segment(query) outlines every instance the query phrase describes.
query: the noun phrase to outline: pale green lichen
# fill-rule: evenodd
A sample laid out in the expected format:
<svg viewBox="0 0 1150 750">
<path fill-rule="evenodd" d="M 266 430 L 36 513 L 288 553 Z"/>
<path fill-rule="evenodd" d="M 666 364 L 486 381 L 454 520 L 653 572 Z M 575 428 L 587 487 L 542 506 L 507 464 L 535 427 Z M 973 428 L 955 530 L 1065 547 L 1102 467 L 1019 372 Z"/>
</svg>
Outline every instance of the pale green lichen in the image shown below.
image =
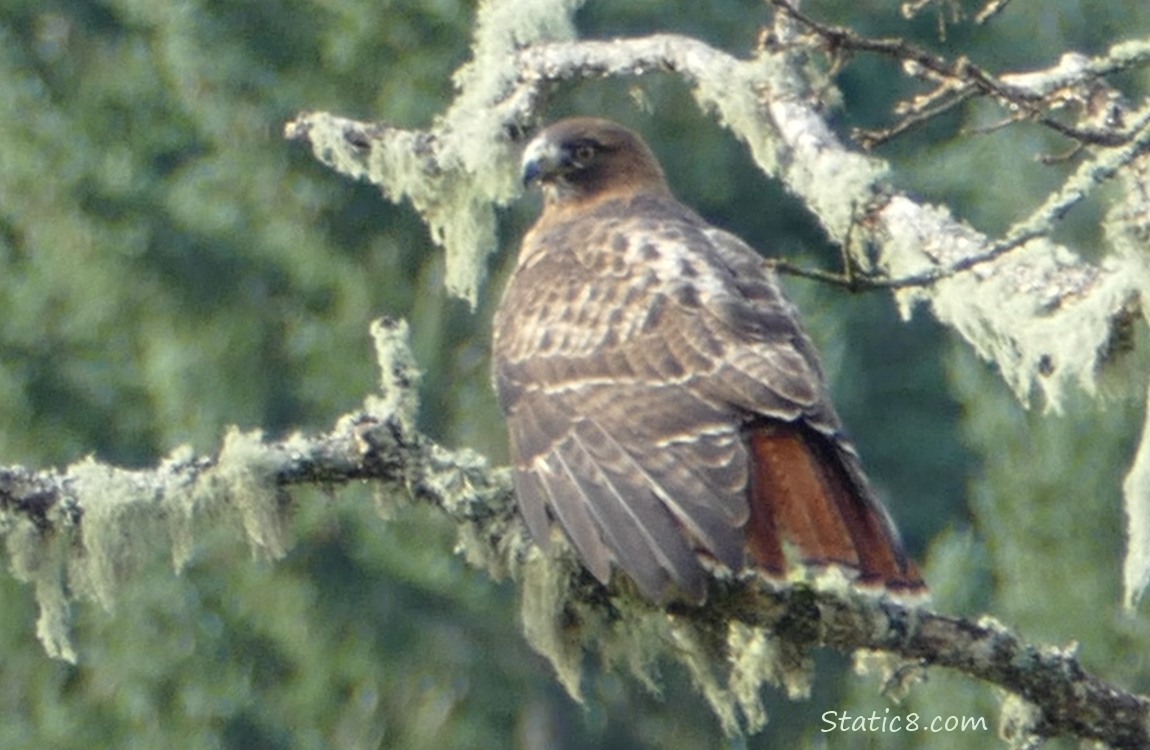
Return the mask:
<svg viewBox="0 0 1150 750">
<path fill-rule="evenodd" d="M 162 469 L 158 472 L 130 471 L 101 464 L 89 457 L 67 468 L 67 496 L 55 505 L 52 531 L 42 531 L 23 521 L 9 532 L 7 545 L 14 575 L 34 584 L 40 612 L 36 633 L 50 657 L 74 661 L 76 657 L 68 632 L 71 598 L 89 598 L 108 610 L 114 607 L 118 590 L 145 561 L 146 556 L 167 533 L 173 540 L 173 561 L 180 566 L 190 553 L 190 531 L 174 519 L 187 518 L 176 503 L 168 502 L 173 492 L 170 475 Z M 74 497 L 82 505 L 83 515 L 72 518 L 65 509 Z M 173 460 L 184 460 L 187 451 L 178 451 Z"/>
<path fill-rule="evenodd" d="M 753 159 L 766 174 L 781 178 L 791 191 L 802 197 L 833 239 L 842 243 L 849 234 L 859 208 L 869 202 L 888 170 L 884 161 L 833 147 L 835 137 L 809 104 L 817 97 L 824 102 L 837 100 L 837 92 L 828 80 L 820 78 L 812 83 L 807 77 L 819 75 L 809 66 L 800 68 L 784 55 L 765 54 L 752 59 L 708 66 L 698 77 L 695 93 L 702 109 L 716 112 L 723 123 L 748 145 Z"/>
<path fill-rule="evenodd" d="M 882 685 L 881 691 L 884 696 L 897 703 L 906 698 L 913 685 L 926 680 L 926 673 L 920 661 L 907 659 L 897 654 L 866 649 L 859 649 L 853 655 L 853 666 L 855 673 L 861 676 L 872 674 L 878 675 Z"/>
<path fill-rule="evenodd" d="M 422 376 L 409 345 L 409 326 L 405 320 L 380 319 L 372 322 L 370 329 L 374 344 L 377 363 L 380 369 L 379 396 L 369 397 L 365 404 L 365 411 L 382 420 L 393 419 L 406 431 L 413 430 L 419 407 L 418 384 Z"/>
<path fill-rule="evenodd" d="M 453 76 L 459 95 L 428 133 L 381 127 L 369 134 L 370 148 L 348 142 L 348 127 L 359 127 L 350 121 L 320 113 L 307 116 L 307 137 L 317 158 L 340 172 L 379 185 L 389 199 L 398 202 L 407 198 L 424 219 L 434 242 L 445 249 L 447 257 L 445 283 L 449 291 L 475 305 L 487 258 L 498 248 L 495 206 L 505 204 L 518 194 L 516 151 L 507 134 L 507 114 L 495 106 L 510 94 L 520 74 L 514 64 L 516 52 L 527 44 L 568 39 L 575 35 L 571 17 L 583 0 L 537 0 L 513 3 L 486 0 L 478 6 L 472 56 Z"/>
<path fill-rule="evenodd" d="M 262 557 L 281 558 L 287 548 L 286 520 L 273 478 L 280 459 L 262 443 L 259 433 L 246 434 L 234 429 L 228 435 L 215 467 L 202 473 L 185 471 L 193 456 L 189 447 L 177 448 L 154 472 L 126 470 L 100 463 L 90 456 L 65 469 L 67 496 L 53 508 L 52 531 L 41 531 L 27 522 L 17 523 L 8 533 L 7 544 L 13 572 L 19 579 L 34 583 L 40 614 L 36 632 L 49 656 L 74 661 L 76 656 L 68 634 L 70 600 L 76 596 L 93 600 L 106 609 L 113 609 L 120 589 L 136 572 L 163 539 L 170 539 L 172 564 L 179 571 L 193 555 L 193 522 L 223 507 L 238 515 L 253 549 Z M 73 520 L 64 509 L 73 497 L 84 511 Z"/>
<path fill-rule="evenodd" d="M 581 639 L 574 637 L 577 631 L 576 622 L 566 622 L 565 610 L 569 597 L 568 585 L 571 575 L 570 565 L 557 558 L 545 555 L 537 548 L 532 548 L 527 554 L 519 573 L 521 602 L 521 621 L 525 636 L 532 647 L 550 661 L 561 684 L 575 700 L 583 702 L 582 677 L 583 645 Z"/>
<path fill-rule="evenodd" d="M 1118 65 L 1129 66 L 1135 65 L 1150 59 L 1150 41 L 1143 39 L 1121 41 L 1110 48 L 1107 56 Z"/>
<path fill-rule="evenodd" d="M 424 133 L 380 126 L 365 136 L 370 145 L 366 150 L 357 138 L 355 144 L 349 141 L 348 132 L 364 130 L 362 124 L 323 113 L 305 115 L 307 136 L 316 158 L 340 173 L 378 185 L 389 200 L 397 203 L 407 199 L 426 222 L 433 241 L 447 251 L 445 284 L 450 292 L 474 304 L 483 275 L 484 260 L 497 248 L 496 220 L 492 200 L 504 201 L 515 191 L 514 159 L 509 156 L 509 144 L 496 140 L 499 130 L 488 130 L 483 140 L 472 145 L 477 150 L 486 149 L 489 159 L 483 168 L 468 172 L 450 144 L 455 137 L 445 131 L 432 136 Z"/>
<path fill-rule="evenodd" d="M 492 544 L 493 540 L 488 529 L 471 524 L 463 524 L 458 527 L 456 539 L 455 553 L 461 556 L 468 565 L 477 569 L 484 570 L 495 580 L 500 580 L 511 575 L 512 567 L 508 565 L 502 549 L 494 549 Z"/>
<path fill-rule="evenodd" d="M 762 628 L 751 627 L 734 621 L 729 627 L 728 644 L 732 657 L 730 682 L 731 694 L 739 706 L 748 728 L 753 731 L 765 726 L 769 718 L 761 699 L 761 686 L 767 681 L 778 684 L 778 671 L 776 667 L 778 660 L 778 641 L 769 637 L 768 633 Z M 809 694 L 809 682 L 806 683 L 807 691 L 802 693 L 802 698 Z"/>
<path fill-rule="evenodd" d="M 1123 200 L 1111 209 L 1104 224 L 1105 235 L 1122 267 L 1123 274 L 1139 292 L 1130 305 L 1131 309 L 1141 312 L 1141 323 L 1150 322 L 1150 311 L 1146 302 L 1150 295 L 1150 264 L 1147 260 L 1146 249 L 1150 242 L 1150 163 L 1144 157 L 1134 163 L 1123 175 Z M 1127 547 L 1123 570 L 1125 605 L 1131 609 L 1135 607 L 1150 583 L 1150 380 L 1145 397 L 1146 418 L 1133 462 L 1123 482 L 1124 508 L 1127 520 Z M 1135 339 L 1132 335 L 1127 341 L 1119 340 L 1108 348 L 1119 350 L 1133 345 Z M 1145 344 L 1144 334 L 1141 343 Z"/>
<path fill-rule="evenodd" d="M 239 516 L 247 539 L 254 555 L 258 558 L 276 560 L 284 557 L 289 546 L 287 516 L 282 494 L 275 482 L 275 473 L 283 465 L 284 457 L 265 446 L 261 431 L 244 432 L 233 426 L 226 435 L 214 471 L 205 479 L 211 486 L 205 488 L 211 493 L 221 492 L 226 494 L 231 506 Z"/>
<path fill-rule="evenodd" d="M 1013 750 L 1035 750 L 1045 744 L 1044 740 L 1035 730 L 1044 719 L 1043 711 L 1032 703 L 1013 693 L 1008 693 L 1003 697 L 999 725 L 999 737 L 1008 743 Z"/>
<path fill-rule="evenodd" d="M 511 3 L 498 0 L 484 0 L 478 7 L 472 59 L 452 76 L 459 94 L 437 123 L 436 131 L 440 134 L 439 166 L 448 178 L 437 181 L 433 199 L 414 203 L 423 214 L 437 242 L 445 248 L 447 255 L 445 284 L 449 290 L 474 304 L 484 275 L 486 259 L 498 246 L 494 205 L 504 205 L 518 193 L 518 154 L 506 134 L 505 114 L 492 104 L 507 97 L 520 74 L 513 64 L 516 51 L 530 44 L 574 38 L 573 15 L 583 0 L 539 0 Z"/>
<path fill-rule="evenodd" d="M 1142 433 L 1133 463 L 1123 483 L 1124 507 L 1127 523 L 1127 546 L 1123 569 L 1124 585 L 1124 601 L 1127 608 L 1132 609 L 1136 606 L 1150 583 L 1150 408 L 1147 408 Z M 1150 388 L 1146 395 L 1146 403 L 1150 405 Z"/>
<path fill-rule="evenodd" d="M 533 546 L 527 549 L 516 572 L 520 584 L 522 625 L 528 642 L 551 663 L 561 684 L 575 700 L 583 701 L 583 665 L 588 655 L 597 657 L 609 672 L 624 668 L 651 692 L 659 694 L 658 664 L 665 659 L 682 664 L 729 736 L 760 730 L 767 720 L 760 693 L 765 683 L 784 688 L 792 699 L 809 696 L 813 672 L 812 660 L 804 650 L 772 637 L 766 630 L 737 623 L 706 623 L 694 618 L 677 616 L 637 597 L 633 592 L 611 597 L 610 606 L 582 601 L 571 589 L 577 563 L 563 540 L 554 538 L 551 552 L 545 554 Z"/>
<path fill-rule="evenodd" d="M 1101 277 L 1088 296 L 1069 301 L 1065 307 L 1048 309 L 1043 298 L 1030 295 L 1021 290 L 1009 271 L 1025 262 L 1027 270 L 1036 274 L 1057 269 L 1058 260 L 1048 243 L 1038 242 L 1029 247 L 991 278 L 982 280 L 967 275 L 939 284 L 933 294 L 932 304 L 939 319 L 955 328 L 983 358 L 995 363 L 1006 381 L 1025 404 L 1037 385 L 1048 409 L 1059 410 L 1066 396 L 1068 387 L 1077 387 L 1093 394 L 1101 353 L 1109 337 L 1114 316 L 1126 303 L 1131 291 L 1121 273 L 1109 273 Z"/>
<path fill-rule="evenodd" d="M 764 628 L 748 626 L 738 622 L 731 622 L 728 627 L 727 648 L 730 660 L 729 695 L 741 711 L 745 731 L 755 732 L 766 725 L 768 717 L 761 698 L 763 685 L 769 684 L 783 689 L 791 700 L 803 700 L 809 698 L 813 683 L 814 671 L 813 659 L 807 650 L 774 636 Z"/>
<path fill-rule="evenodd" d="M 74 662 L 76 655 L 68 634 L 71 598 L 86 597 L 111 610 L 119 590 L 165 539 L 170 543 L 171 563 L 178 573 L 193 558 L 195 525 L 236 520 L 256 557 L 275 560 L 284 556 L 290 545 L 288 500 L 277 479 L 284 466 L 313 448 L 307 438 L 297 433 L 273 445 L 266 444 L 260 431 L 246 432 L 234 427 L 228 430 L 216 461 L 197 460 L 190 446 L 176 447 L 153 471 L 130 471 L 103 464 L 88 456 L 64 471 L 64 497 L 51 507 L 43 529 L 24 518 L 7 518 L 6 543 L 14 575 L 34 585 L 40 612 L 37 633 L 48 655 Z M 381 369 L 381 396 L 373 398 L 381 419 L 395 419 L 414 430 L 418 373 L 406 341 L 406 324 L 373 325 Z M 467 453 L 442 457 L 441 466 L 427 475 L 435 490 L 462 496 L 474 493 L 466 478 L 487 469 L 481 458 Z M 340 429 L 353 432 L 353 426 L 343 421 Z M 74 501 L 83 514 L 68 511 Z"/>
<path fill-rule="evenodd" d="M 630 594 L 613 597 L 609 607 L 583 602 L 570 589 L 576 563 L 561 540 L 556 539 L 551 553 L 545 554 L 533 546 L 526 553 L 519 571 L 522 625 L 529 644 L 550 661 L 560 682 L 574 699 L 583 701 L 583 664 L 588 655 L 595 655 L 608 671 L 623 667 L 653 693 L 660 692 L 657 667 L 660 659 L 671 659 L 685 666 L 694 682 L 714 712 L 728 735 L 758 730 L 767 720 L 758 691 L 766 681 L 789 685 L 801 694 L 810 681 L 792 679 L 794 673 L 779 669 L 772 648 L 754 648 L 752 628 L 733 632 L 722 626 L 703 625 L 691 618 L 677 617 Z"/>
<path fill-rule="evenodd" d="M 624 669 L 634 677 L 651 693 L 657 695 L 661 693 L 658 674 L 658 660 L 666 651 L 669 642 L 668 617 L 661 609 L 645 602 L 632 600 L 627 602 L 617 600 L 613 603 L 620 612 L 620 616 L 607 622 L 606 636 L 596 640 L 595 646 L 605 666 L 612 671 Z"/>
<path fill-rule="evenodd" d="M 726 661 L 725 644 L 719 634 L 707 630 L 688 620 L 672 618 L 669 623 L 675 651 L 675 656 L 687 669 L 694 683 L 717 717 L 725 733 L 729 736 L 741 734 L 743 730 L 739 709 L 739 702 L 726 681 Z M 765 711 L 755 711 L 765 720 Z"/>
<path fill-rule="evenodd" d="M 72 645 L 69 633 L 70 611 L 69 598 L 63 586 L 60 573 L 45 571 L 46 575 L 34 579 L 35 595 L 40 610 L 36 626 L 36 635 L 49 657 L 62 660 L 73 664 L 77 663 L 77 655 Z"/>
<path fill-rule="evenodd" d="M 714 620 L 673 614 L 624 590 L 612 595 L 609 603 L 584 601 L 571 587 L 577 563 L 563 540 L 556 535 L 551 553 L 545 554 L 530 546 L 517 573 L 521 586 L 523 627 L 530 644 L 551 662 L 559 680 L 574 698 L 581 701 L 584 659 L 596 656 L 607 671 L 626 670 L 652 692 L 660 693 L 659 664 L 668 660 L 683 666 L 729 737 L 759 731 L 769 720 L 761 697 L 765 686 L 782 689 L 792 701 L 808 698 L 813 687 L 814 663 L 808 647 L 776 636 L 766 627 L 749 625 L 737 620 Z M 893 692 L 910 684 L 919 673 L 892 659 L 886 687 Z M 830 572 L 809 575 L 813 588 L 838 591 L 850 588 L 842 571 Z M 876 594 L 874 628 L 886 626 Z M 616 583 L 627 590 L 625 580 Z"/>
<path fill-rule="evenodd" d="M 194 528 L 197 510 L 193 498 L 193 494 L 185 491 L 188 482 L 179 476 L 179 468 L 187 465 L 194 460 L 194 452 L 191 446 L 184 444 L 171 451 L 161 462 L 158 471 L 159 478 L 168 477 L 171 484 L 164 494 L 167 499 L 168 509 L 168 530 L 171 547 L 171 560 L 173 568 L 177 573 L 182 572 L 191 560 L 195 551 Z"/>
<path fill-rule="evenodd" d="M 401 319 L 376 319 L 370 326 L 379 372 L 379 390 L 365 399 L 363 409 L 365 414 L 382 423 L 389 422 L 397 426 L 404 434 L 414 434 L 419 406 L 419 393 L 418 386 L 422 376 L 410 347 L 408 322 Z M 399 509 L 411 501 L 410 488 L 387 483 L 376 485 L 373 490 L 373 500 L 377 513 L 382 520 L 391 520 Z M 355 433 L 358 416 L 350 417 L 352 424 L 342 421 L 336 430 Z"/>
<path fill-rule="evenodd" d="M 438 499 L 440 506 L 453 518 L 472 518 L 484 515 L 503 501 L 494 495 L 510 485 L 510 475 L 507 469 L 493 469 L 484 455 L 469 449 L 449 450 L 437 444 L 427 442 L 419 467 L 411 469 L 422 489 Z M 365 412 L 381 422 L 389 421 L 398 426 L 404 434 L 415 436 L 418 407 L 418 386 L 421 374 L 410 348 L 408 324 L 401 320 L 376 320 L 371 327 L 380 373 L 380 393 L 365 400 Z M 486 569 L 495 579 L 511 575 L 518 552 L 525 545 L 518 526 L 506 523 L 507 516 L 497 513 L 485 524 L 463 523 L 459 525 L 456 549 L 473 566 Z M 410 500 L 409 488 L 389 486 L 378 486 L 375 493 L 376 508 L 382 518 L 391 518 L 399 507 Z M 354 426 L 344 427 L 354 432 Z"/>
<path fill-rule="evenodd" d="M 11 528 L 5 540 L 12 573 L 18 580 L 32 584 L 39 611 L 36 629 L 37 636 L 49 657 L 76 663 L 76 654 L 69 635 L 70 601 L 65 585 L 66 559 L 60 533 L 44 533 L 29 522 L 19 522 Z"/>
<path fill-rule="evenodd" d="M 146 550 L 159 538 L 163 538 L 162 514 L 158 510 L 160 484 L 143 472 L 127 471 L 96 462 L 91 456 L 67 468 L 71 492 L 84 500 L 83 522 L 80 528 L 81 549 L 70 557 L 68 581 L 74 593 L 94 600 L 106 609 L 112 609 L 118 588 L 137 569 Z"/>
<path fill-rule="evenodd" d="M 509 498 L 500 496 L 511 483 L 509 469 L 492 469 L 486 458 L 477 452 L 467 449 L 449 451 L 433 444 L 421 472 L 421 484 L 440 499 L 441 506 L 453 517 L 473 518 L 484 517 L 481 523 L 464 523 L 459 525 L 455 550 L 472 566 L 485 570 L 496 580 L 513 575 L 521 552 L 528 544 L 522 524 L 513 522 L 513 516 L 502 511 Z"/>
<path fill-rule="evenodd" d="M 459 94 L 437 124 L 437 130 L 448 135 L 441 143 L 439 157 L 442 165 L 457 167 L 462 174 L 478 179 L 466 186 L 469 192 L 483 195 L 489 202 L 504 203 L 519 192 L 514 177 L 518 161 L 509 141 L 503 137 L 506 113 L 491 105 L 504 99 L 517 84 L 520 74 L 514 63 L 516 53 L 525 46 L 574 39 L 575 33 L 572 16 L 585 0 L 534 0 L 514 3 L 503 0 L 484 0 L 479 4 L 471 59 L 453 74 L 453 80 Z"/>
<path fill-rule="evenodd" d="M 781 87 L 787 73 L 785 68 L 773 64 L 770 56 L 744 61 L 727 58 L 726 64 L 709 66 L 699 73 L 694 91 L 695 97 L 703 110 L 716 113 L 723 124 L 747 143 L 756 162 L 767 175 L 777 175 L 780 167 L 779 152 L 781 145 L 777 130 L 763 116 L 763 91 L 774 83 L 773 89 Z"/>
<path fill-rule="evenodd" d="M 1112 333 L 1114 317 L 1127 307 L 1138 289 L 1128 264 L 1120 258 L 1113 258 L 1100 268 L 1088 266 L 1064 248 L 1046 240 L 1034 240 L 994 262 L 930 285 L 900 290 L 896 296 L 905 318 L 917 302 L 929 302 L 938 320 L 958 331 L 981 357 L 994 363 L 1024 405 L 1038 391 L 1048 409 L 1059 410 L 1071 388 L 1093 393 Z M 884 245 L 883 267 L 892 277 L 902 277 L 950 264 L 985 251 L 984 238 L 969 227 L 953 220 L 946 208 L 916 205 L 897 197 L 885 209 L 888 219 L 900 226 Z"/>
</svg>

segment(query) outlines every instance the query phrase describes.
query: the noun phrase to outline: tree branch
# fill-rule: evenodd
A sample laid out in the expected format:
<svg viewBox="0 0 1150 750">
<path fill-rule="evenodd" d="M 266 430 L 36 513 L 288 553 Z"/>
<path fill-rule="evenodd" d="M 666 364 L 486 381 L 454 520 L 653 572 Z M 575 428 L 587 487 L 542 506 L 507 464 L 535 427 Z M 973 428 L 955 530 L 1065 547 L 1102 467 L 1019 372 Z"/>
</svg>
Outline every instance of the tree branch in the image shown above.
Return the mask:
<svg viewBox="0 0 1150 750">
<path fill-rule="evenodd" d="M 825 24 L 802 12 L 788 0 L 770 0 L 771 5 L 815 34 L 833 55 L 848 52 L 871 52 L 899 60 L 919 77 L 935 81 L 938 88 L 902 107 L 907 117 L 890 129 L 858 133 L 859 140 L 868 148 L 884 143 L 976 93 L 993 98 L 1015 112 L 1011 121 L 1031 120 L 1084 145 L 1115 147 L 1127 144 L 1138 135 L 1138 127 L 1122 128 L 1109 123 L 1104 127 L 1071 125 L 1046 113 L 1072 103 L 1079 104 L 1091 115 L 1099 114 L 1089 111 L 1097 105 L 1089 85 L 1108 75 L 1150 64 L 1150 43 L 1126 41 L 1116 45 L 1103 56 L 1092 58 L 1076 53 L 1066 54 L 1054 68 L 1044 71 L 996 76 L 965 58 L 950 61 L 899 38 L 875 39 L 859 34 L 848 28 Z M 940 98 L 945 100 L 942 105 L 935 104 Z"/>
<path fill-rule="evenodd" d="M 383 377 L 383 397 L 369 397 L 362 411 L 342 416 L 327 434 L 271 441 L 233 431 L 216 457 L 173 456 L 152 470 L 129 471 L 87 460 L 62 471 L 35 472 L 18 467 L 0 469 L 0 528 L 18 574 L 36 584 L 41 606 L 41 636 L 58 657 L 68 655 L 66 633 L 44 631 L 66 625 L 53 610 L 68 591 L 107 602 L 133 568 L 110 563 L 124 560 L 123 544 L 155 544 L 166 538 L 177 569 L 188 559 L 187 529 L 180 521 L 190 512 L 241 526 L 255 552 L 274 557 L 286 553 L 285 492 L 296 486 L 333 487 L 368 479 L 394 503 L 423 502 L 440 509 L 459 528 L 460 546 L 471 561 L 499 576 L 512 576 L 523 585 L 525 621 L 529 637 L 551 660 L 576 695 L 583 652 L 597 652 L 607 660 L 626 659 L 632 670 L 647 680 L 653 659 L 681 660 L 696 678 L 729 731 L 751 728 L 766 719 L 757 700 L 764 681 L 786 686 L 792 694 L 803 694 L 810 681 L 809 649 L 825 646 L 848 654 L 864 648 L 916 665 L 947 667 L 1002 687 L 1034 705 L 1027 723 L 1015 730 L 1041 737 L 1066 735 L 1102 741 L 1116 748 L 1141 748 L 1150 744 L 1150 699 L 1110 684 L 1083 670 L 1073 651 L 1030 644 L 990 618 L 974 623 L 852 589 L 832 576 L 782 587 L 750 573 L 714 578 L 706 607 L 675 605 L 665 612 L 651 606 L 623 581 L 605 589 L 579 568 L 568 552 L 545 558 L 530 542 L 515 511 L 508 472 L 492 470 L 472 452 L 446 450 L 412 428 L 416 377 L 401 323 L 386 322 L 374 328 Z M 653 629 L 670 637 L 649 638 Z"/>
<path fill-rule="evenodd" d="M 1047 239 L 1058 220 L 1098 185 L 1144 157 L 1149 127 L 1142 115 L 1084 127 L 1053 119 L 1041 108 L 1055 105 L 1066 89 L 1150 59 L 1144 44 L 1116 47 L 1103 59 L 1064 58 L 1064 64 L 1044 74 L 994 76 L 965 61 L 949 62 L 899 41 L 867 40 L 811 21 L 780 0 L 771 1 L 781 9 L 775 31 L 756 56 L 742 60 L 694 39 L 670 34 L 600 42 L 532 38 L 485 60 L 492 88 L 464 88 L 448 112 L 463 118 L 465 102 L 487 127 L 464 129 L 449 117 L 429 131 L 404 131 L 320 113 L 302 113 L 284 132 L 310 144 L 317 157 L 341 171 L 376 182 L 393 198 L 411 197 L 438 237 L 442 213 L 425 211 L 426 194 L 461 183 L 486 184 L 487 195 L 515 196 L 512 145 L 530 131 L 550 89 L 569 80 L 669 73 L 689 83 L 700 105 L 742 140 L 761 169 L 782 182 L 810 208 L 833 240 L 850 246 L 849 284 L 890 287 L 907 314 L 916 302 L 927 302 L 939 320 L 961 333 L 982 356 L 995 362 L 1022 400 L 1038 388 L 1055 407 L 1070 383 L 1091 389 L 1117 331 L 1128 327 L 1142 290 L 1122 255 L 1097 266 Z M 580 657 L 589 649 L 647 679 L 652 643 L 675 643 L 659 653 L 683 661 L 729 731 L 765 720 L 754 690 L 765 680 L 802 695 L 808 682 L 805 649 L 818 644 L 846 650 L 869 648 L 924 664 L 948 666 L 1001 686 L 1038 707 L 1010 721 L 1016 734 L 1088 736 L 1121 748 L 1147 745 L 1147 699 L 1105 684 L 1082 670 L 1072 652 L 1032 646 L 992 622 L 971 623 L 860 595 L 849 590 L 804 585 L 778 590 L 757 579 L 717 580 L 706 610 L 654 611 L 623 588 L 602 589 L 565 558 L 543 559 L 530 548 L 502 543 L 495 558 L 481 545 L 465 545 L 477 560 L 515 575 L 523 583 L 525 632 L 539 650 L 550 657 L 567 689 L 578 695 Z M 800 23 L 836 45 L 892 55 L 939 85 L 935 93 L 908 108 L 911 117 L 944 110 L 976 94 L 1021 106 L 1025 115 L 1090 145 L 1085 161 L 1058 191 L 996 240 L 936 208 L 896 190 L 885 182 L 888 164 L 845 146 L 829 126 L 822 96 L 830 85 L 809 62 L 810 45 L 796 34 Z M 751 642 L 770 644 L 771 664 L 752 663 L 761 649 L 740 647 Z M 664 637 L 635 638 L 653 630 Z M 482 530 L 468 536 L 491 540 Z"/>
<path fill-rule="evenodd" d="M 855 256 L 860 268 L 868 269 L 871 285 L 891 287 L 907 316 L 916 303 L 928 302 L 939 320 L 962 334 L 982 357 L 994 361 L 1021 399 L 1027 400 L 1036 387 L 1057 408 L 1068 385 L 1092 387 L 1113 332 L 1140 294 L 1134 274 L 1118 262 L 1095 267 L 1066 248 L 1043 239 L 1056 221 L 1119 168 L 1144 154 L 1149 128 L 1140 117 L 1138 139 L 1086 161 L 1055 197 L 999 240 L 980 233 L 940 207 L 930 206 L 892 189 L 882 181 L 887 165 L 849 150 L 829 128 L 820 102 L 797 73 L 793 47 L 742 61 L 692 38 L 659 34 L 646 38 L 551 43 L 526 47 L 502 62 L 510 68 L 509 83 L 483 104 L 499 123 L 503 147 L 486 149 L 502 160 L 513 161 L 507 145 L 525 131 L 549 86 L 582 77 L 628 77 L 658 71 L 674 72 L 693 86 L 702 107 L 715 113 L 747 144 L 762 170 L 779 178 L 812 209 L 832 238 L 842 243 L 853 231 L 861 236 Z M 379 183 L 392 195 L 390 160 L 416 163 L 412 170 L 440 186 L 485 177 L 515 181 L 502 162 L 497 171 L 459 174 L 444 154 L 461 149 L 458 132 L 441 128 L 425 132 L 404 131 L 318 112 L 301 114 L 284 128 L 288 137 L 308 142 L 318 158 L 342 172 Z M 1062 331 L 1082 331 L 1086 338 L 1070 346 Z"/>
</svg>

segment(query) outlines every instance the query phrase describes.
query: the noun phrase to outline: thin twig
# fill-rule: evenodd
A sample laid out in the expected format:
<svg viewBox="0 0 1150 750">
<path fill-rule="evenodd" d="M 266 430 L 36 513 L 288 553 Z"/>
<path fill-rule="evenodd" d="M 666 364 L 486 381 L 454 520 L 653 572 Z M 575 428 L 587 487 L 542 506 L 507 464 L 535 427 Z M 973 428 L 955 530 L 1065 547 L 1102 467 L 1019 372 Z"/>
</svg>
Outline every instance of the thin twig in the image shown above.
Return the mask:
<svg viewBox="0 0 1150 750">
<path fill-rule="evenodd" d="M 871 150 L 935 118 L 965 102 L 972 98 L 976 92 L 972 87 L 966 87 L 960 91 L 952 98 L 932 107 L 921 109 L 917 109 L 912 113 L 904 117 L 895 125 L 888 128 L 876 130 L 856 130 L 852 134 L 864 149 Z"/>
<path fill-rule="evenodd" d="M 1009 5 L 1012 0 L 989 0 L 985 6 L 975 15 L 974 22 L 979 25 L 983 25 L 993 17 L 1002 12 Z"/>
<path fill-rule="evenodd" d="M 853 292 L 879 290 L 891 290 L 929 286 L 998 259 L 1013 250 L 1045 234 L 1038 230 L 1029 230 L 995 244 L 984 253 L 967 257 L 948 266 L 935 268 L 921 273 L 896 278 L 892 278 L 877 274 L 860 273 L 856 270 L 848 270 L 838 273 L 803 267 L 781 259 L 768 259 L 767 264 L 778 273 L 814 280 L 845 288 Z"/>
<path fill-rule="evenodd" d="M 1124 145 L 1134 138 L 1137 132 L 1134 128 L 1124 129 L 1081 127 L 1067 123 L 1047 113 L 1053 97 L 1057 95 L 1059 88 L 1082 84 L 1091 79 L 1150 62 L 1150 52 L 1117 60 L 1105 58 L 1088 60 L 1078 68 L 1078 77 L 1052 90 L 1029 88 L 994 75 L 965 58 L 950 61 L 899 38 L 868 38 L 844 27 L 825 24 L 804 13 L 785 0 L 769 0 L 772 5 L 822 38 L 829 49 L 836 54 L 842 50 L 865 51 L 884 55 L 919 67 L 942 79 L 972 86 L 980 93 L 1017 109 L 1019 120 L 1031 120 L 1066 137 L 1087 145 L 1112 147 Z M 889 129 L 895 136 L 922 122 L 917 115 Z"/>
<path fill-rule="evenodd" d="M 1045 165 L 1053 165 L 1068 162 L 1072 160 L 1082 153 L 1085 148 L 1082 143 L 1073 143 L 1071 147 L 1064 152 L 1059 154 L 1043 154 L 1037 157 L 1040 162 Z"/>
</svg>

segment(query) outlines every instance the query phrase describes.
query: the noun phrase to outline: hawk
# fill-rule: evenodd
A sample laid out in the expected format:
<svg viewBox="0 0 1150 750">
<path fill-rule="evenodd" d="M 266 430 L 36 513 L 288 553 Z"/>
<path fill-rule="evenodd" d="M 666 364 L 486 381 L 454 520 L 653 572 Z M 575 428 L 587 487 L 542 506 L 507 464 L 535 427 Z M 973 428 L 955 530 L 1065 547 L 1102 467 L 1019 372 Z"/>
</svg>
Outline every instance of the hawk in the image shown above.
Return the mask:
<svg viewBox="0 0 1150 750">
<path fill-rule="evenodd" d="M 616 568 L 631 577 L 643 595 L 661 604 L 675 597 L 703 601 L 708 573 L 704 558 L 738 572 L 751 565 L 770 577 L 783 577 L 792 565 L 841 566 L 856 582 L 912 591 L 924 588 L 917 568 L 905 553 L 892 520 L 871 487 L 830 401 L 817 353 L 766 262 L 738 237 L 712 226 L 673 197 L 654 153 L 636 133 L 604 119 L 574 118 L 551 124 L 527 145 L 523 158 L 523 184 L 539 183 L 543 194 L 542 214 L 526 234 L 494 323 L 492 375 L 507 420 L 518 504 L 532 537 L 545 549 L 557 522 L 592 575 L 606 584 Z"/>
</svg>

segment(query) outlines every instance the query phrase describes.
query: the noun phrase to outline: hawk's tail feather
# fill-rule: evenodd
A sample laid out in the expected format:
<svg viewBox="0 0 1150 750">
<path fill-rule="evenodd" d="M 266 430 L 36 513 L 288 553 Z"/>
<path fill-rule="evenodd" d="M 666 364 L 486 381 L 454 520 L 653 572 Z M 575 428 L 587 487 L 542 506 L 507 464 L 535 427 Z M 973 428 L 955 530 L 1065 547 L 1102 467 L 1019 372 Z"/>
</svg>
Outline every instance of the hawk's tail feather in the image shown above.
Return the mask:
<svg viewBox="0 0 1150 750">
<path fill-rule="evenodd" d="M 837 451 L 822 437 L 798 425 L 776 424 L 757 427 L 750 435 L 751 469 L 751 515 L 747 528 L 749 552 L 766 574 L 783 577 L 792 561 L 807 565 L 838 565 L 857 572 L 856 583 L 880 585 L 892 591 L 919 592 L 926 589 L 916 564 L 906 556 L 896 530 L 878 499 L 850 475 Z"/>
</svg>

